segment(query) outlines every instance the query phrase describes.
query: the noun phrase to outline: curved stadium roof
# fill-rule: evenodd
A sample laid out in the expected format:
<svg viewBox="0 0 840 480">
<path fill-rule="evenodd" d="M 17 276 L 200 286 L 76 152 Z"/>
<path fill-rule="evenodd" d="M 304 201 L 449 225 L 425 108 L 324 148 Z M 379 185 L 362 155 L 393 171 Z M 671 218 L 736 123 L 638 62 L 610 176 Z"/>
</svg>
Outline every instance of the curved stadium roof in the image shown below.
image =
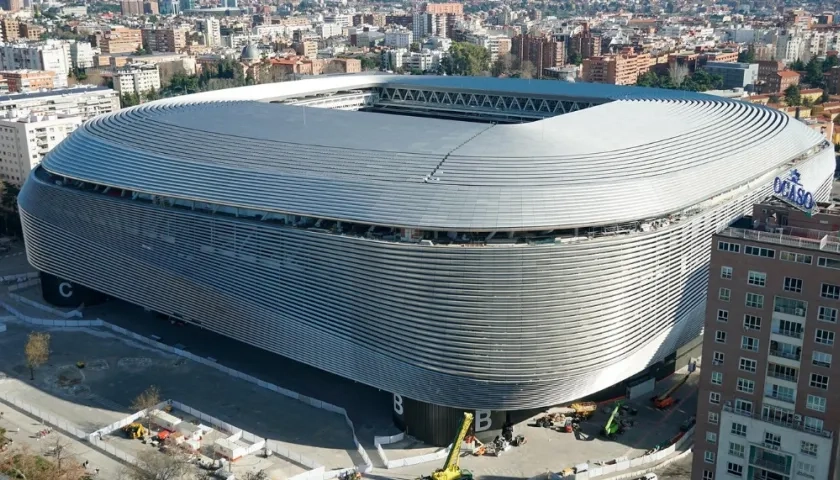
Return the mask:
<svg viewBox="0 0 840 480">
<path fill-rule="evenodd" d="M 684 209 L 737 186 L 796 157 L 821 141 L 821 136 L 777 110 L 700 94 L 595 84 L 460 77 L 421 77 L 350 75 L 222 90 L 161 101 L 99 117 L 86 124 L 47 156 L 42 166 L 54 173 L 104 185 L 207 202 L 362 223 L 446 230 L 535 230 L 613 224 L 656 217 Z M 602 105 L 530 123 L 503 125 L 301 107 L 267 102 L 271 99 L 389 85 L 410 85 L 454 90 L 589 99 Z"/>
</svg>

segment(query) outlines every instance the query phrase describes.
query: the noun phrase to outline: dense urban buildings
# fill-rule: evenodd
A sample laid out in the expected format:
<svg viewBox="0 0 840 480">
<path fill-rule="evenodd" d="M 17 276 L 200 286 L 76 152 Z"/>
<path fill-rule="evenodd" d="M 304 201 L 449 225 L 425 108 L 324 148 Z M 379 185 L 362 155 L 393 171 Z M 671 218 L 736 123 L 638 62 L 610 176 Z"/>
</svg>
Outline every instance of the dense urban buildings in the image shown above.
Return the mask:
<svg viewBox="0 0 840 480">
<path fill-rule="evenodd" d="M 772 193 L 773 179 L 787 171 L 792 160 L 818 201 L 827 199 L 834 167 L 833 153 L 823 136 L 779 111 L 689 92 L 521 79 L 359 75 L 305 80 L 204 93 L 102 117 L 80 129 L 45 159 L 24 184 L 20 204 L 29 260 L 44 276 L 44 298 L 58 305 L 90 304 L 110 295 L 389 392 L 409 411 L 428 411 L 429 415 L 399 417 L 418 438 L 445 446 L 463 409 L 482 409 L 499 429 L 510 412 L 575 400 L 611 387 L 623 391 L 622 381 L 641 373 L 655 378 L 659 360 L 677 361 L 675 351 L 699 336 L 704 318 L 710 236 Z M 626 199 L 622 209 L 590 209 L 616 198 Z M 364 132 L 389 131 L 371 145 Z"/>
<path fill-rule="evenodd" d="M 745 478 L 794 478 L 827 479 L 836 478 L 836 438 L 840 424 L 840 394 L 835 383 L 840 377 L 840 365 L 833 361 L 838 333 L 837 323 L 840 306 L 840 211 L 835 204 L 812 204 L 810 195 L 817 184 L 803 180 L 796 165 L 776 182 L 781 193 L 786 181 L 795 201 L 771 200 L 754 205 L 750 215 L 713 236 L 703 353 L 704 357 L 698 414 L 693 479 L 725 479 L 732 475 Z"/>
</svg>

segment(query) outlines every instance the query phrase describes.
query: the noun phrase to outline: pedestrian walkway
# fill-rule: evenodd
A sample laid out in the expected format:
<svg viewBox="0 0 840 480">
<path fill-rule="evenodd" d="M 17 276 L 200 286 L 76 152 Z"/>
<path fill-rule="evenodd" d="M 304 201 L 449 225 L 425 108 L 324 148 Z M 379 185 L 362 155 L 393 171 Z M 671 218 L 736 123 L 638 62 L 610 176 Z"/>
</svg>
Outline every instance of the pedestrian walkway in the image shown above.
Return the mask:
<svg viewBox="0 0 840 480">
<path fill-rule="evenodd" d="M 99 451 L 94 449 L 87 443 L 65 434 L 55 429 L 45 437 L 39 438 L 37 433 L 50 427 L 39 420 L 22 413 L 0 400 L 0 409 L 3 413 L 0 419 L 0 427 L 7 429 L 7 436 L 13 440 L 13 448 L 20 448 L 26 445 L 33 454 L 43 455 L 55 445 L 57 440 L 65 444 L 73 459 L 80 463 L 89 462 L 88 469 L 92 474 L 98 467 L 100 471 L 96 478 L 109 479 L 119 478 L 119 473 L 123 467 L 121 463 Z"/>
</svg>

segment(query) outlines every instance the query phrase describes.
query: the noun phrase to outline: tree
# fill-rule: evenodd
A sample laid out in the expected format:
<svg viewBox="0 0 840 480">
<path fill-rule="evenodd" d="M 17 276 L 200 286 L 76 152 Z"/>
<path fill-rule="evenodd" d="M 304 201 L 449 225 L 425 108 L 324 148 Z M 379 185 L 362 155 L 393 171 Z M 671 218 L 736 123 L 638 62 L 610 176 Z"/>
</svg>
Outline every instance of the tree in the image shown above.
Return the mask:
<svg viewBox="0 0 840 480">
<path fill-rule="evenodd" d="M 488 50 L 481 46 L 463 42 L 453 42 L 448 55 L 444 58 L 450 59 L 445 63 L 446 73 L 450 75 L 478 76 L 488 71 L 489 67 L 489 60 L 490 56 Z"/>
<path fill-rule="evenodd" d="M 802 71 L 806 69 L 804 62 L 800 59 L 798 59 L 791 63 L 790 68 L 791 70 L 798 71 Z"/>
<path fill-rule="evenodd" d="M 52 462 L 55 467 L 55 472 L 56 478 L 64 479 L 69 478 L 77 479 L 85 477 L 85 470 L 75 458 L 76 456 L 70 449 L 70 444 L 60 437 L 56 437 L 46 448 L 44 455 L 52 458 Z"/>
<path fill-rule="evenodd" d="M 824 79 L 823 62 L 814 57 L 805 65 L 805 72 L 804 81 L 809 84 L 818 88 L 824 85 Z"/>
<path fill-rule="evenodd" d="M 526 79 L 530 79 L 535 77 L 537 73 L 536 66 L 531 62 L 526 60 L 526 61 L 521 62 L 520 67 L 518 73 L 520 78 Z"/>
<path fill-rule="evenodd" d="M 773 104 L 779 104 L 781 99 L 780 98 L 778 95 L 770 95 L 769 100 L 768 98 L 768 103 Z"/>
<path fill-rule="evenodd" d="M 269 480 L 268 474 L 264 470 L 260 470 L 255 472 L 251 471 L 246 473 L 242 478 L 244 480 Z"/>
<path fill-rule="evenodd" d="M 670 80 L 673 85 L 678 86 L 682 85 L 684 81 L 689 74 L 689 70 L 687 65 L 675 63 L 668 71 Z"/>
<path fill-rule="evenodd" d="M 796 106 L 801 104 L 801 91 L 799 85 L 792 85 L 784 91 L 784 97 L 786 102 L 788 106 Z"/>
<path fill-rule="evenodd" d="M 152 101 L 157 100 L 161 98 L 160 92 L 159 92 L 153 88 L 147 92 L 143 95 L 143 98 L 147 101 Z"/>
<path fill-rule="evenodd" d="M 505 53 L 498 56 L 497 60 L 493 64 L 491 68 L 491 74 L 496 77 L 504 75 L 510 74 L 513 69 L 516 60 L 515 56 L 509 53 Z"/>
<path fill-rule="evenodd" d="M 139 94 L 135 93 L 125 93 L 120 96 L 120 102 L 121 108 L 127 108 L 133 106 L 140 105 L 140 99 Z"/>
<path fill-rule="evenodd" d="M 50 347 L 50 334 L 42 332 L 33 332 L 29 334 L 27 343 L 25 346 L 25 354 L 27 365 L 30 371 L 31 380 L 35 380 L 35 370 L 46 363 L 49 359 Z"/>
<path fill-rule="evenodd" d="M 186 457 L 176 450 L 172 450 L 170 454 L 164 454 L 155 450 L 144 450 L 136 456 L 137 461 L 136 465 L 127 466 L 124 472 L 124 477 L 130 480 L 176 480 L 187 477 L 192 468 Z"/>
<path fill-rule="evenodd" d="M 574 51 L 570 57 L 569 62 L 570 63 L 578 66 L 582 64 L 583 59 L 580 53 Z"/>
<path fill-rule="evenodd" d="M 416 42 L 412 42 L 410 45 L 410 52 L 420 52 L 421 47 L 420 43 Z"/>
<path fill-rule="evenodd" d="M 752 47 L 750 47 L 746 50 L 740 51 L 738 55 L 738 62 L 743 63 L 756 63 L 755 57 L 755 53 Z"/>
<path fill-rule="evenodd" d="M 136 397 L 133 401 L 131 405 L 132 410 L 139 411 L 145 411 L 144 417 L 147 421 L 147 429 L 150 425 L 150 416 L 151 410 L 161 402 L 160 395 L 160 389 L 156 386 L 150 386 Z"/>
</svg>

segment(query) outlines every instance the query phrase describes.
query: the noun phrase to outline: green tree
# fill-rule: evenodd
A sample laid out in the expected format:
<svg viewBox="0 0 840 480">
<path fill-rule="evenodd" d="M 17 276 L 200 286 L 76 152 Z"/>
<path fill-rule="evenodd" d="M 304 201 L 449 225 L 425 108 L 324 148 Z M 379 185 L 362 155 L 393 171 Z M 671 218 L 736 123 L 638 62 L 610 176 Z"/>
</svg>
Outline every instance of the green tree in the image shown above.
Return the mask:
<svg viewBox="0 0 840 480">
<path fill-rule="evenodd" d="M 822 68 L 823 72 L 828 72 L 832 68 L 836 66 L 840 66 L 840 59 L 836 56 L 829 56 L 824 59 L 822 63 Z"/>
<path fill-rule="evenodd" d="M 790 69 L 796 71 L 801 71 L 805 70 L 805 66 L 804 61 L 803 63 L 801 59 L 797 59 L 790 65 Z"/>
<path fill-rule="evenodd" d="M 570 55 L 569 63 L 576 65 L 581 65 L 583 60 L 581 55 L 577 52 L 573 52 L 571 56 Z"/>
<path fill-rule="evenodd" d="M 421 47 L 420 43 L 416 42 L 412 42 L 410 45 L 410 51 L 413 52 L 420 52 L 420 47 Z"/>
<path fill-rule="evenodd" d="M 447 57 L 450 59 L 446 66 L 449 69 L 445 72 L 450 75 L 478 76 L 483 74 L 489 70 L 490 56 L 488 50 L 483 47 L 469 43 L 463 42 L 453 42 Z"/>
<path fill-rule="evenodd" d="M 160 92 L 153 88 L 147 92 L 143 95 L 143 98 L 147 101 L 152 101 L 157 100 L 161 98 Z"/>
<path fill-rule="evenodd" d="M 125 93 L 120 96 L 120 100 L 121 108 L 127 108 L 133 106 L 140 105 L 140 96 L 136 93 Z"/>
<path fill-rule="evenodd" d="M 801 91 L 799 85 L 792 85 L 784 91 L 784 97 L 787 105 L 792 106 L 796 106 L 801 105 L 802 101 L 801 96 Z"/>
<path fill-rule="evenodd" d="M 755 55 L 754 51 L 751 47 L 746 50 L 739 52 L 738 57 L 738 62 L 745 63 L 755 63 Z"/>
<path fill-rule="evenodd" d="M 821 87 L 824 83 L 823 62 L 815 57 L 812 57 L 805 67 L 805 72 L 804 81 L 809 84 L 816 87 Z"/>
</svg>

